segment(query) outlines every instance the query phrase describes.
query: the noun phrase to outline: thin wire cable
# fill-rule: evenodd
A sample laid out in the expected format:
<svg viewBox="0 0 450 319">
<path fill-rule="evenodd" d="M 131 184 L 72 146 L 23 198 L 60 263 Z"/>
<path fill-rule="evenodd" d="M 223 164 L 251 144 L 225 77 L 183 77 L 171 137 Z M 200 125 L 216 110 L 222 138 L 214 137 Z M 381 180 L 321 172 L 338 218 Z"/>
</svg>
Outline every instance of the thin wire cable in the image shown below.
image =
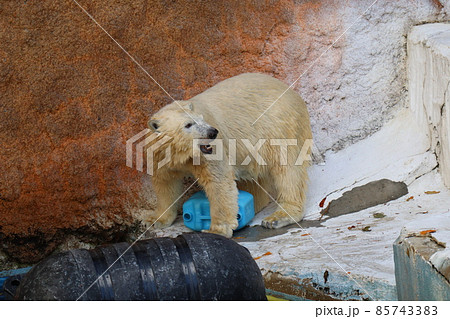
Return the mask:
<svg viewBox="0 0 450 319">
<path fill-rule="evenodd" d="M 128 51 L 124 49 L 124 48 L 117 40 L 112 37 L 108 31 L 104 29 L 90 13 L 82 6 L 75 0 L 71 0 L 96 24 L 96 25 L 108 35 L 108 37 L 112 39 L 117 45 L 146 75 L 151 78 L 153 82 L 157 84 L 161 90 L 175 102 L 196 124 L 200 124 L 180 105 L 180 103 L 171 96 L 156 80 Z"/>
</svg>

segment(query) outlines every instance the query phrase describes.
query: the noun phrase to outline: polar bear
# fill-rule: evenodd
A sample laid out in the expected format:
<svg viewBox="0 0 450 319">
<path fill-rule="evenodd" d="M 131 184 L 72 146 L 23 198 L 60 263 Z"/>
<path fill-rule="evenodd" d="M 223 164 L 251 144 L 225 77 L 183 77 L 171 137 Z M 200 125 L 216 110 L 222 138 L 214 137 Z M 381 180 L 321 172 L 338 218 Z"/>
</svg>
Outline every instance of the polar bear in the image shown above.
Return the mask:
<svg viewBox="0 0 450 319">
<path fill-rule="evenodd" d="M 277 201 L 278 210 L 263 220 L 262 225 L 267 228 L 278 228 L 300 221 L 303 217 L 303 208 L 307 186 L 307 171 L 310 148 L 305 146 L 312 138 L 309 116 L 305 103 L 299 95 L 282 82 L 268 75 L 253 73 L 246 73 L 225 80 L 187 101 L 176 101 L 162 108 L 151 117 L 148 124 L 150 129 L 157 133 L 159 139 L 165 138 L 170 140 L 153 155 L 158 159 L 167 155 L 167 147 L 170 147 L 170 160 L 163 166 L 155 169 L 152 180 L 157 199 L 157 209 L 148 216 L 147 222 L 160 228 L 170 226 L 176 218 L 179 199 L 183 192 L 183 178 L 193 176 L 204 190 L 210 202 L 211 224 L 209 232 L 220 234 L 230 238 L 237 226 L 238 200 L 238 189 L 247 191 L 254 196 L 255 211 L 259 213 L 272 199 Z"/>
</svg>

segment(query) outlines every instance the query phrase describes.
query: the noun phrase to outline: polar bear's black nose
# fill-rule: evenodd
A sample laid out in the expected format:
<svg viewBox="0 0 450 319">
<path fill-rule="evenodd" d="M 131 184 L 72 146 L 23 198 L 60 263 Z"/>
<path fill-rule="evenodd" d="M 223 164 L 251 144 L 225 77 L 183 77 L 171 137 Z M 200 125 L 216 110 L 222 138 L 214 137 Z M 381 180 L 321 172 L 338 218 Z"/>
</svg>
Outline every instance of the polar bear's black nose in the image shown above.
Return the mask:
<svg viewBox="0 0 450 319">
<path fill-rule="evenodd" d="M 218 130 L 214 128 L 210 128 L 208 131 L 208 138 L 210 139 L 214 139 L 216 138 L 218 134 Z"/>
</svg>

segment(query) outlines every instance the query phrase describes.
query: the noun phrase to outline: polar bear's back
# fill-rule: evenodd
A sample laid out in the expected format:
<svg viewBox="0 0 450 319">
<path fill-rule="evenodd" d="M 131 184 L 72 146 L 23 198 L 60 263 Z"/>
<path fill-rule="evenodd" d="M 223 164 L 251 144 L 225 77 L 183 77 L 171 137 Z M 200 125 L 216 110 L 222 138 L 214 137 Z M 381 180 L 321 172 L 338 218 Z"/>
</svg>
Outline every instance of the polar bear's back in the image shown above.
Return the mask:
<svg viewBox="0 0 450 319">
<path fill-rule="evenodd" d="M 246 73 L 225 80 L 191 99 L 194 104 L 194 111 L 203 114 L 206 121 L 217 128 L 224 138 L 247 138 L 252 140 L 262 138 L 300 138 L 304 139 L 311 138 L 309 115 L 305 104 L 302 98 L 286 84 L 270 76 L 257 73 Z"/>
</svg>

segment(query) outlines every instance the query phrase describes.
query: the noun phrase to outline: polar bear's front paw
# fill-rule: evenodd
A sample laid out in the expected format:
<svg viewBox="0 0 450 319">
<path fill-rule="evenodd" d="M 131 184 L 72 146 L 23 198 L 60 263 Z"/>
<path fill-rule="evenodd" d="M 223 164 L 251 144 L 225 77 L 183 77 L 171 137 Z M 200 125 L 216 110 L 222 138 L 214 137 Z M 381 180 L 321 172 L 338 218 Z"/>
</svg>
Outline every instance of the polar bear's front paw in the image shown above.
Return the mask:
<svg viewBox="0 0 450 319">
<path fill-rule="evenodd" d="M 269 216 L 263 219 L 262 223 L 261 224 L 263 227 L 271 229 L 275 229 L 283 227 L 291 224 L 296 223 L 296 221 L 283 211 L 276 211 L 276 212 Z"/>
<path fill-rule="evenodd" d="M 146 219 L 143 223 L 146 226 L 144 227 L 150 228 L 152 227 L 157 228 L 159 229 L 168 227 L 172 225 L 173 221 L 173 220 L 167 218 L 163 218 L 165 217 L 163 216 L 159 218 L 157 217 L 150 217 Z"/>
<path fill-rule="evenodd" d="M 202 230 L 202 232 L 207 233 L 212 233 L 221 235 L 227 238 L 231 238 L 233 234 L 233 230 L 231 227 L 224 225 L 220 225 L 222 226 L 211 226 L 209 230 Z"/>
</svg>

